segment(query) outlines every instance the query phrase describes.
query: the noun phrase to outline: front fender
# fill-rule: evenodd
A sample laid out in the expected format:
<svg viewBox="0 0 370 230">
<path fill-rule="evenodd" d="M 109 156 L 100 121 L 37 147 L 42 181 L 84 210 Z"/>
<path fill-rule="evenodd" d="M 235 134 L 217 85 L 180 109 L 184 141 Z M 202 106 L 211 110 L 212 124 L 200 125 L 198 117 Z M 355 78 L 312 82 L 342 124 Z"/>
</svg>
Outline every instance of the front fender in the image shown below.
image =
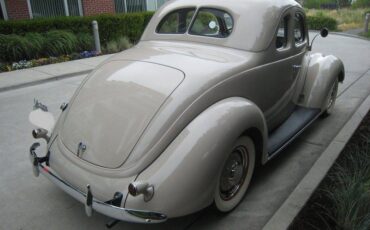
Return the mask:
<svg viewBox="0 0 370 230">
<path fill-rule="evenodd" d="M 199 115 L 183 130 L 157 159 L 146 169 L 139 175 L 136 181 L 146 182 L 154 186 L 154 197 L 148 202 L 144 202 L 142 195 L 135 197 L 128 195 L 125 205 L 126 208 L 133 207 L 145 210 L 160 210 L 171 218 L 186 215 L 192 213 L 208 206 L 213 202 L 213 197 L 218 175 L 231 147 L 239 136 L 251 128 L 256 129 L 260 132 L 264 140 L 261 142 L 266 144 L 267 130 L 263 114 L 259 108 L 253 103 L 243 98 L 237 97 L 225 99 L 220 101 L 211 106 Z"/>
<path fill-rule="evenodd" d="M 299 103 L 299 105 L 309 108 L 319 108 L 323 110 L 325 108 L 327 95 L 331 87 L 337 78 L 341 83 L 344 79 L 344 65 L 340 59 L 332 55 L 324 55 L 320 53 L 316 53 L 311 55 L 306 76 L 303 89 L 301 93 L 301 97 Z"/>
</svg>

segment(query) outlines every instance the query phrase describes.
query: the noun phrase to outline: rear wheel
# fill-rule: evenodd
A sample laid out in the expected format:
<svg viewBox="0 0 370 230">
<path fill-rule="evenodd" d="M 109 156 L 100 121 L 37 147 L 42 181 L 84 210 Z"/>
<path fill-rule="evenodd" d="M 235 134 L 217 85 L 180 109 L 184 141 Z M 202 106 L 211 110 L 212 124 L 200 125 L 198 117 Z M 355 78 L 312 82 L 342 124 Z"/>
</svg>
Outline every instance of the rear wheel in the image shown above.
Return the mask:
<svg viewBox="0 0 370 230">
<path fill-rule="evenodd" d="M 325 117 L 330 115 L 333 111 L 337 95 L 338 87 L 338 79 L 336 79 L 333 84 L 331 88 L 327 97 L 326 103 L 326 107 L 324 113 L 323 111 L 323 116 Z"/>
<path fill-rule="evenodd" d="M 252 139 L 246 136 L 244 136 L 239 138 L 233 146 L 230 153 L 223 166 L 222 172 L 219 177 L 215 192 L 214 202 L 217 209 L 222 212 L 227 212 L 232 210 L 239 204 L 248 188 L 249 184 L 251 180 L 254 169 L 255 163 L 255 147 Z"/>
</svg>

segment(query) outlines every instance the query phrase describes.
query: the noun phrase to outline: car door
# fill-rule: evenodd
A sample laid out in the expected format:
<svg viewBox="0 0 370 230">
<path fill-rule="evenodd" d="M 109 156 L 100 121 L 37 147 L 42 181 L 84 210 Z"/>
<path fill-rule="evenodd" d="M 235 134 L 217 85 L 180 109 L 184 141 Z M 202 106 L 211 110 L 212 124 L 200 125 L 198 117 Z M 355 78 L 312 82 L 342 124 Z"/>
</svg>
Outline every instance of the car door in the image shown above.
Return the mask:
<svg viewBox="0 0 370 230">
<path fill-rule="evenodd" d="M 295 105 L 293 100 L 296 90 L 297 81 L 301 67 L 302 60 L 305 53 L 306 40 L 302 13 L 296 15 L 296 10 L 290 10 L 284 14 L 281 18 L 273 41 L 268 52 L 266 52 L 266 58 L 269 58 L 269 63 L 259 70 L 256 74 L 260 77 L 260 81 L 263 81 L 262 100 L 259 101 L 260 107 L 264 113 L 269 131 L 271 131 L 283 122 L 294 111 Z"/>
</svg>

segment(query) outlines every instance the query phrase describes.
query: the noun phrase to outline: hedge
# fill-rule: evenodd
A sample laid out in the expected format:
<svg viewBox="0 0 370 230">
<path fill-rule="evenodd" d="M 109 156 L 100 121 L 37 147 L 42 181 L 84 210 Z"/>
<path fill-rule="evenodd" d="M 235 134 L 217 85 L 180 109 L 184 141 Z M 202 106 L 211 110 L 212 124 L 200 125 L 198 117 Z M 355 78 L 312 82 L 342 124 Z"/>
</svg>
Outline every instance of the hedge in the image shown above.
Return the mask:
<svg viewBox="0 0 370 230">
<path fill-rule="evenodd" d="M 330 31 L 334 31 L 337 30 L 337 21 L 334 19 L 329 17 L 323 16 L 307 16 L 307 24 L 309 29 L 315 30 L 319 30 L 324 27 L 328 28 Z"/>
<path fill-rule="evenodd" d="M 94 20 L 98 20 L 100 39 L 103 45 L 110 41 L 117 39 L 120 37 L 125 36 L 129 38 L 133 42 L 137 42 L 154 12 L 142 12 L 140 13 L 133 13 L 110 15 L 85 16 L 85 17 L 74 16 L 66 17 L 45 18 L 41 18 L 29 20 L 22 20 L 0 21 L 0 34 L 11 34 L 24 35 L 31 32 L 44 33 L 53 30 L 65 30 L 75 33 L 73 34 L 84 33 L 91 33 L 92 29 L 91 22 Z"/>
<path fill-rule="evenodd" d="M 45 33 L 28 33 L 23 36 L 21 35 L 12 34 L 6 35 L 0 34 L 0 62 L 17 62 L 21 60 L 26 60 L 37 59 L 42 57 L 59 56 L 85 51 L 92 51 L 93 43 L 92 35 L 80 33 L 77 36 L 71 32 L 60 30 L 52 30 Z"/>
<path fill-rule="evenodd" d="M 336 4 L 337 2 L 337 0 L 307 0 L 303 2 L 303 6 L 306 8 L 311 9 L 320 9 L 321 7 L 321 5 L 330 4 Z"/>
</svg>

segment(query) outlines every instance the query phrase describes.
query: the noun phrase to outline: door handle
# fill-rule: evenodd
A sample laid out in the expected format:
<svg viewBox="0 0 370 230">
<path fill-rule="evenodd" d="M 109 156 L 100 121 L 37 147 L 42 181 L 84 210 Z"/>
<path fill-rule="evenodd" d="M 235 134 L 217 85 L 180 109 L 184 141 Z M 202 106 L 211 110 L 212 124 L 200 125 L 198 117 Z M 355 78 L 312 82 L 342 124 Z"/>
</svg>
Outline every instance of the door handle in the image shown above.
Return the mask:
<svg viewBox="0 0 370 230">
<path fill-rule="evenodd" d="M 299 71 L 301 67 L 301 65 L 292 65 L 293 73 L 293 79 L 295 79 L 298 74 Z"/>
<path fill-rule="evenodd" d="M 298 71 L 299 71 L 299 70 L 301 67 L 301 65 L 292 65 L 293 70 Z"/>
</svg>

